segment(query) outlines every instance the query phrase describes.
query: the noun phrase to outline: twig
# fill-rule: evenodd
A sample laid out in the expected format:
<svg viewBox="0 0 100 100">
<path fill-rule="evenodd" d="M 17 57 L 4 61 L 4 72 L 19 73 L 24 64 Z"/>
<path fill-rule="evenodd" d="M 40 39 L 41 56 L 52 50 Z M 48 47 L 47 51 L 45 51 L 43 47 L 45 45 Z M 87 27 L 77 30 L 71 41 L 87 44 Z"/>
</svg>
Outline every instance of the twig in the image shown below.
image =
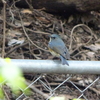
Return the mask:
<svg viewBox="0 0 100 100">
<path fill-rule="evenodd" d="M 9 96 L 5 90 L 3 85 L 2 89 L 3 88 L 4 93 L 7 100 L 10 100 Z"/>
<path fill-rule="evenodd" d="M 37 33 L 40 34 L 50 35 L 50 33 L 37 30 L 38 31 L 31 30 L 33 29 L 25 28 L 27 30 L 31 32 Z"/>
<path fill-rule="evenodd" d="M 32 52 L 30 44 L 29 45 L 29 50 L 32 55 L 37 59 L 41 59 L 41 58 L 37 56 L 37 55 Z"/>
<path fill-rule="evenodd" d="M 31 10 L 33 10 L 33 6 L 31 5 L 30 4 L 27 0 L 25 0 Z"/>
<path fill-rule="evenodd" d="M 64 36 L 64 26 L 63 28 L 64 23 L 60 20 L 61 30 L 62 28 L 62 33 Z"/>
<path fill-rule="evenodd" d="M 2 0 L 2 3 L 6 4 L 6 1 L 4 0 Z"/>
<path fill-rule="evenodd" d="M 90 90 L 89 89 L 94 92 L 98 95 L 100 95 L 100 91 L 99 91 L 92 87 L 90 87 L 86 90 Z M 73 82 L 75 85 L 86 88 L 86 86 L 82 86 L 82 85 L 76 82 Z"/>
<path fill-rule="evenodd" d="M 10 50 L 6 55 L 5 53 L 5 57 L 6 57 L 11 53 L 18 48 L 19 48 L 28 44 L 29 43 L 26 43 L 19 45 Z"/>
<path fill-rule="evenodd" d="M 49 51 L 42 48 L 38 46 L 34 43 L 33 42 L 29 37 L 26 32 L 24 27 L 22 19 L 20 13 L 19 14 L 19 15 L 21 22 L 22 27 L 25 34 L 25 35 L 30 42 L 35 46 L 40 49 L 44 51 L 49 52 Z"/>
<path fill-rule="evenodd" d="M 79 24 L 75 26 L 74 26 L 72 30 L 71 31 L 70 39 L 70 43 L 69 50 L 72 51 L 72 36 L 75 29 L 76 28 L 80 26 L 84 26 L 90 31 L 91 35 L 95 37 L 97 40 L 97 37 L 96 36 L 88 26 L 84 24 Z M 92 40 L 90 39 L 86 44 L 90 42 Z"/>
<path fill-rule="evenodd" d="M 49 86 L 54 86 L 55 87 L 59 85 L 60 85 L 63 80 L 59 80 L 61 81 L 55 81 L 52 83 L 48 83 L 51 85 Z M 89 89 L 94 92 L 98 95 L 100 95 L 100 91 L 99 91 L 96 89 L 92 87 L 90 87 L 86 90 L 90 90 Z M 80 86 L 78 87 L 86 88 L 86 86 L 84 86 L 76 82 L 75 82 L 72 80 L 75 85 Z M 72 85 L 69 81 L 67 82 L 66 81 L 64 85 L 63 83 L 63 86 L 67 84 L 66 83 L 68 84 L 68 88 L 71 84 Z M 35 85 L 35 87 L 39 88 L 40 87 L 42 86 L 40 85 Z M 72 89 L 71 91 L 73 92 Z"/>
<path fill-rule="evenodd" d="M 46 76 L 43 77 L 45 81 L 51 90 L 51 88 L 50 83 L 49 83 L 45 77 Z"/>
<path fill-rule="evenodd" d="M 26 30 L 32 32 L 39 34 L 51 35 L 50 34 L 50 33 L 37 30 L 38 31 L 35 31 L 31 29 L 25 27 Z M 16 28 L 20 28 L 20 26 L 17 26 L 13 24 L 6 21 L 7 24 L 12 27 Z M 4 20 L 2 19 L 0 19 L 0 20 Z"/>
<path fill-rule="evenodd" d="M 6 1 L 2 0 L 3 4 L 3 39 L 2 52 L 2 58 L 4 58 L 5 52 L 5 37 L 6 25 Z"/>
<path fill-rule="evenodd" d="M 31 85 L 30 88 L 37 93 L 41 95 L 45 98 L 48 98 L 49 96 L 49 95 L 44 93 L 35 87 L 36 86 Z M 28 85 L 30 85 L 30 83 L 28 82 L 25 83 Z"/>
</svg>

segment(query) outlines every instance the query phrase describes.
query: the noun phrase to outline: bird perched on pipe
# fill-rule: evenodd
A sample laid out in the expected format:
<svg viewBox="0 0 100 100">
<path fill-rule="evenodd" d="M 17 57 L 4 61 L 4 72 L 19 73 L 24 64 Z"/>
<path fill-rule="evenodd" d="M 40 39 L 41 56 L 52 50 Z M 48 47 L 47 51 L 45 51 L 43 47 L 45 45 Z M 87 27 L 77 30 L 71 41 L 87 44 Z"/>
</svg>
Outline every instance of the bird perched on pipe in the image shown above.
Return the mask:
<svg viewBox="0 0 100 100">
<path fill-rule="evenodd" d="M 68 65 L 69 65 L 67 61 L 67 59 L 70 59 L 70 55 L 66 46 L 65 45 L 65 44 L 62 39 L 61 39 L 59 35 L 55 34 L 53 34 L 50 36 L 50 40 L 48 46 L 49 50 L 52 55 L 60 58 L 63 65 L 67 64 Z"/>
</svg>

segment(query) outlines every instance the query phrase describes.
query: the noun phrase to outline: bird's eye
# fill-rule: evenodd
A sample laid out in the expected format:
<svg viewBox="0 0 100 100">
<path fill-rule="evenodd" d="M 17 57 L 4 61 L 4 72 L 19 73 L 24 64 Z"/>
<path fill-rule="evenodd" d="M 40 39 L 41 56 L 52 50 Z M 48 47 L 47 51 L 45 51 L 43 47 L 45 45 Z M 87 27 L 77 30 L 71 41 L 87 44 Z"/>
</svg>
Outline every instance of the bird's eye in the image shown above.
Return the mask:
<svg viewBox="0 0 100 100">
<path fill-rule="evenodd" d="M 54 39 L 57 37 L 52 37 Z"/>
<path fill-rule="evenodd" d="M 65 55 L 67 52 L 64 52 Z"/>
</svg>

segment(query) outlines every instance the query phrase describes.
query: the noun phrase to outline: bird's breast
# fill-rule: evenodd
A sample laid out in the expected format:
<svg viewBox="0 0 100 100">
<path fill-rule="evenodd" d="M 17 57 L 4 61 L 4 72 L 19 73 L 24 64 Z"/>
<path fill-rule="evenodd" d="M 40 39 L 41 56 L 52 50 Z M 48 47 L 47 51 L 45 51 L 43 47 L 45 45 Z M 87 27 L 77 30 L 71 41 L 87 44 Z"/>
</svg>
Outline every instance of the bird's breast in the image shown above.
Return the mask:
<svg viewBox="0 0 100 100">
<path fill-rule="evenodd" d="M 54 56 L 56 57 L 60 57 L 60 54 L 56 53 L 56 52 L 49 48 L 50 53 Z"/>
</svg>

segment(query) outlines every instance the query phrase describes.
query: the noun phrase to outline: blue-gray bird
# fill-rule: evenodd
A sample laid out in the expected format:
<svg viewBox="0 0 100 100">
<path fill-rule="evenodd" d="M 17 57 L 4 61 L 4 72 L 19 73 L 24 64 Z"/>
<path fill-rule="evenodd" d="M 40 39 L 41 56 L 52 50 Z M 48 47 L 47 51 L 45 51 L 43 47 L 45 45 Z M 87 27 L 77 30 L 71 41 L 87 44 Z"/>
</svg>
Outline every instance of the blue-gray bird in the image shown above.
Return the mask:
<svg viewBox="0 0 100 100">
<path fill-rule="evenodd" d="M 50 40 L 48 45 L 49 49 L 49 50 L 53 56 L 60 57 L 62 64 L 65 65 L 65 64 L 69 65 L 67 61 L 67 59 L 70 59 L 70 55 L 66 46 L 65 45 L 65 44 L 62 39 L 61 39 L 59 35 L 55 34 L 53 34 L 50 36 Z"/>
</svg>

